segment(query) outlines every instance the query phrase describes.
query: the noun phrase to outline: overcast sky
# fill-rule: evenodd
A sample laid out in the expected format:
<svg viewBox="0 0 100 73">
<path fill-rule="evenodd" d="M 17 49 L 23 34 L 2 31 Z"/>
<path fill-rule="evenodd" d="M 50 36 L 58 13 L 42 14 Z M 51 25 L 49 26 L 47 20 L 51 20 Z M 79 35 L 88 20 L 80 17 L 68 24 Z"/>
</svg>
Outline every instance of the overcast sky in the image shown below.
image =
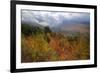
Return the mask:
<svg viewBox="0 0 100 73">
<path fill-rule="evenodd" d="M 30 10 L 21 10 L 21 16 L 22 18 L 21 19 L 22 23 L 26 23 L 33 24 L 34 26 L 35 23 L 45 26 L 50 26 L 51 27 L 63 25 L 78 24 L 85 24 L 89 25 L 90 23 L 90 14 L 88 13 L 82 13 L 68 12 L 60 12 L 46 11 L 36 11 L 32 10 L 34 11 Z"/>
</svg>

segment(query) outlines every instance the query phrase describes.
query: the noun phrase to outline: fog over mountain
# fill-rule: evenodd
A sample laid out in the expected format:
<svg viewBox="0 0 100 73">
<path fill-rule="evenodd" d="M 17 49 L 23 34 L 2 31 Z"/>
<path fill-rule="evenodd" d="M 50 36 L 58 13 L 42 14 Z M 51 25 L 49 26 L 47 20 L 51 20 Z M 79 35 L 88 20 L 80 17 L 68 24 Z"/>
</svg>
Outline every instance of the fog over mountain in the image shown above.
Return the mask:
<svg viewBox="0 0 100 73">
<path fill-rule="evenodd" d="M 85 13 L 71 12 L 59 12 L 53 11 L 55 12 L 51 11 L 41 11 L 27 10 L 22 10 L 21 13 L 21 18 L 22 16 L 21 21 L 22 23 L 26 23 L 32 25 L 37 25 L 48 26 L 52 29 L 55 28 L 53 29 L 58 29 L 59 28 L 61 30 L 72 30 L 70 31 L 74 30 L 72 31 L 79 29 L 78 31 L 82 30 L 86 31 L 87 29 L 85 28 L 89 27 L 90 23 L 90 14 L 89 13 Z"/>
</svg>

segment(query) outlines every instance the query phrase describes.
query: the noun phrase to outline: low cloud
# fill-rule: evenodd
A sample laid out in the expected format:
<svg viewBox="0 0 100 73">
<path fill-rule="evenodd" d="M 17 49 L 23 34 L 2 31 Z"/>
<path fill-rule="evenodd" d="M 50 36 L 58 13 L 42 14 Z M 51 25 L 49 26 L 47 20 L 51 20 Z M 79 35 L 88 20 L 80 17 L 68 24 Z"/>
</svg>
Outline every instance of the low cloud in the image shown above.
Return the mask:
<svg viewBox="0 0 100 73">
<path fill-rule="evenodd" d="M 36 23 L 44 26 L 48 26 L 52 27 L 66 24 L 89 24 L 90 22 L 90 14 L 88 13 L 81 13 L 67 12 L 54 12 L 50 11 L 52 12 L 48 11 L 36 11 L 32 10 L 34 11 L 30 10 L 22 10 L 21 13 L 22 17 L 21 15 L 22 18 L 21 19 L 22 23 L 29 23 L 34 25 L 34 23 Z"/>
</svg>

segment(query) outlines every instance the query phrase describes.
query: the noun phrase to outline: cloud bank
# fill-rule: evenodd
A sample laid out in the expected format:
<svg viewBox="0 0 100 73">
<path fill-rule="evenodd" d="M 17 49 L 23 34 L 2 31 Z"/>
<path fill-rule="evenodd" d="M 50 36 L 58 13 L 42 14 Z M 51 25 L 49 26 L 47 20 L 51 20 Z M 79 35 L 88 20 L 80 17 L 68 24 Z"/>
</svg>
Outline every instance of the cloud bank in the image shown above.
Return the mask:
<svg viewBox="0 0 100 73">
<path fill-rule="evenodd" d="M 60 12 L 46 11 L 41 11 L 27 10 L 21 10 L 21 19 L 22 23 L 28 23 L 34 25 L 35 24 L 39 24 L 43 26 L 48 26 L 52 27 L 64 25 L 77 24 L 85 24 L 89 25 L 90 23 L 90 14 L 88 13 L 83 13 L 69 12 Z"/>
</svg>

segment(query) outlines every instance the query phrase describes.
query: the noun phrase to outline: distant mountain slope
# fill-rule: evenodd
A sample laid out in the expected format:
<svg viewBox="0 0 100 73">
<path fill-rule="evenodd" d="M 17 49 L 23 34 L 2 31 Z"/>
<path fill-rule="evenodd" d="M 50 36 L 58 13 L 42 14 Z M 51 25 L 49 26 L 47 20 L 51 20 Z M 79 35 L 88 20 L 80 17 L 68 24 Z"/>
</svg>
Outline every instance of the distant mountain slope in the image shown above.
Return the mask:
<svg viewBox="0 0 100 73">
<path fill-rule="evenodd" d="M 55 32 L 77 32 L 84 33 L 88 33 L 90 29 L 89 26 L 90 25 L 80 24 L 68 24 L 70 25 L 65 24 L 67 25 L 64 25 L 60 26 L 62 25 L 55 27 L 50 28 Z"/>
</svg>

